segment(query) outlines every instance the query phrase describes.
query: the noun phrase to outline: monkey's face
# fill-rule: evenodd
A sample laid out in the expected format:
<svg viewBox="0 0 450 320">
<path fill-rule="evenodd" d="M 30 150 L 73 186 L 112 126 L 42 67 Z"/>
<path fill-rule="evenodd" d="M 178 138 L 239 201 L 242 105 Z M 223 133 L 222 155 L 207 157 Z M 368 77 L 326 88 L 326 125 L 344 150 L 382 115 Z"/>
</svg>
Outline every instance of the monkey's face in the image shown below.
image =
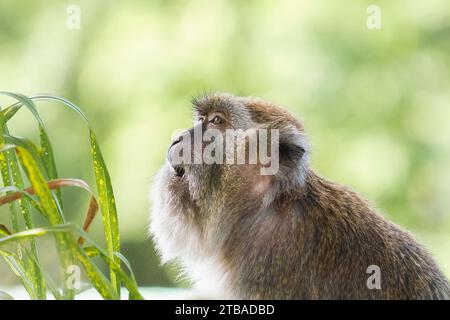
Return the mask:
<svg viewBox="0 0 450 320">
<path fill-rule="evenodd" d="M 228 94 L 214 94 L 194 100 L 194 126 L 177 136 L 168 148 L 166 163 L 159 173 L 155 184 L 153 197 L 152 232 L 157 242 L 162 249 L 163 257 L 168 259 L 183 255 L 184 248 L 190 247 L 190 251 L 202 251 L 198 246 L 202 237 L 216 236 L 231 227 L 231 221 L 237 219 L 248 211 L 267 206 L 282 192 L 301 184 L 307 169 L 306 142 L 301 124 L 286 111 L 267 102 L 257 99 L 235 97 Z"/>
</svg>

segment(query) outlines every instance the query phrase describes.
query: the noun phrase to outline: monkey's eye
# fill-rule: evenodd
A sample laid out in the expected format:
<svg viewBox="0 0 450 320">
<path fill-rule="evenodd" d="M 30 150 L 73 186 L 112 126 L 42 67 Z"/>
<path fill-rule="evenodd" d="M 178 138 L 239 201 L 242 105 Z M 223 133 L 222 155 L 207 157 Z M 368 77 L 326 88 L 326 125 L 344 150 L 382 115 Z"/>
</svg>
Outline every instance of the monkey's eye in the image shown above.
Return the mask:
<svg viewBox="0 0 450 320">
<path fill-rule="evenodd" d="M 205 118 L 205 117 L 202 116 L 198 118 L 199 123 L 200 122 L 204 122 Z"/>
<path fill-rule="evenodd" d="M 221 124 L 223 123 L 223 119 L 221 117 L 217 116 L 216 116 L 211 120 L 211 124 L 212 123 L 215 125 Z"/>
</svg>

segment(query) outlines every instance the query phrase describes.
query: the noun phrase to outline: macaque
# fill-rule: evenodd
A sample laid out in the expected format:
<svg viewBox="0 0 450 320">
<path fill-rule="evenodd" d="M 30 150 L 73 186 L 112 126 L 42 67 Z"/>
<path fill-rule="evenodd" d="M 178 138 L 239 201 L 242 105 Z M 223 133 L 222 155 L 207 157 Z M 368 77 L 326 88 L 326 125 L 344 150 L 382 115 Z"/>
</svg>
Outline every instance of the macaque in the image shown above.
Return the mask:
<svg viewBox="0 0 450 320">
<path fill-rule="evenodd" d="M 199 287 L 210 289 L 213 298 L 234 299 L 450 299 L 450 285 L 427 250 L 415 240 L 411 234 L 384 218 L 372 208 L 364 198 L 348 188 L 322 178 L 311 169 L 309 162 L 310 147 L 302 123 L 281 107 L 258 98 L 239 97 L 224 93 L 214 93 L 193 100 L 195 126 L 177 136 L 169 147 L 166 162 L 158 173 L 153 186 L 150 230 L 163 262 L 178 260 L 188 277 Z M 229 139 L 228 133 L 240 130 L 233 139 Z M 243 156 L 236 151 L 248 148 Z M 266 140 L 259 132 L 265 132 Z"/>
</svg>

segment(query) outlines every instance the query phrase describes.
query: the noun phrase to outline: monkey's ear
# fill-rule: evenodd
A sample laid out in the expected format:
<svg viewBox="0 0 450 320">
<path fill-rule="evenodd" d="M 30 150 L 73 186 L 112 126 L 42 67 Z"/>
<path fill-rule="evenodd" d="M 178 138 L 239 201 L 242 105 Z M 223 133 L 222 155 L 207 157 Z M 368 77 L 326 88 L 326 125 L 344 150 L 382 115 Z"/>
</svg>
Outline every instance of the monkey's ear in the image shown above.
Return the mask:
<svg viewBox="0 0 450 320">
<path fill-rule="evenodd" d="M 299 184 L 303 184 L 305 178 L 308 171 L 309 164 L 308 163 L 308 155 L 309 145 L 305 134 L 296 128 L 287 128 L 280 130 L 279 143 L 279 170 L 276 176 L 282 187 L 287 188 L 298 186 Z"/>
<path fill-rule="evenodd" d="M 279 143 L 279 157 L 280 165 L 290 168 L 293 168 L 298 166 L 302 160 L 307 160 L 303 158 L 306 154 L 308 147 L 308 143 L 306 137 L 304 133 L 300 132 L 295 128 L 287 128 L 280 130 Z"/>
<path fill-rule="evenodd" d="M 302 159 L 306 152 L 306 139 L 302 135 L 298 134 L 281 134 L 279 142 L 279 156 L 280 164 L 289 167 L 293 167 L 297 166 Z"/>
</svg>

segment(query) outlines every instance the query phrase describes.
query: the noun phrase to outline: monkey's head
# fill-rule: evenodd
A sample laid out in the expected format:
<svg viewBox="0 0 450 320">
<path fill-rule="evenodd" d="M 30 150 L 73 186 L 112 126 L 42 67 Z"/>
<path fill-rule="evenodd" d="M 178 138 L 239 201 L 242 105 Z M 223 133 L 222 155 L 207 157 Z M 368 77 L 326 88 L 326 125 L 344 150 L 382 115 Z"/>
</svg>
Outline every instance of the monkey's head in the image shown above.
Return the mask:
<svg viewBox="0 0 450 320">
<path fill-rule="evenodd" d="M 222 93 L 217 93 L 197 98 L 192 102 L 194 109 L 194 126 L 175 137 L 168 150 L 166 163 L 159 172 L 154 185 L 152 197 L 153 211 L 151 218 L 151 231 L 165 261 L 178 257 L 186 263 L 201 257 L 206 251 L 216 250 L 234 228 L 239 227 L 239 223 L 248 217 L 260 213 L 280 196 L 301 186 L 308 172 L 308 146 L 302 124 L 285 110 L 271 103 L 255 98 L 244 98 Z"/>
</svg>

